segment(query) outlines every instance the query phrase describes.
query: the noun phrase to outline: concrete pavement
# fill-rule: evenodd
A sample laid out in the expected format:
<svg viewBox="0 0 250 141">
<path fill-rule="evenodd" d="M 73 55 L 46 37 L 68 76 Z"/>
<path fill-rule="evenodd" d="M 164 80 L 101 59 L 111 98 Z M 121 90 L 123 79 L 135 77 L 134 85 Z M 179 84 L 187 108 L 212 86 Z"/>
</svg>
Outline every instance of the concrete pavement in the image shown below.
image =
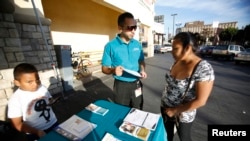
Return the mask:
<svg viewBox="0 0 250 141">
<path fill-rule="evenodd" d="M 113 79 L 111 75 L 106 75 L 99 71 L 92 74 L 92 75 L 82 79 L 81 81 L 77 80 L 74 80 L 75 85 L 76 87 L 71 91 L 64 92 L 64 94 L 58 94 L 54 96 L 60 96 L 64 97 L 58 102 L 53 105 L 53 109 L 57 116 L 59 122 L 63 122 L 64 121 L 74 114 L 78 113 L 79 112 L 84 109 L 84 107 L 93 102 L 100 99 L 104 99 L 112 101 L 113 99 L 113 90 L 112 92 Z"/>
</svg>

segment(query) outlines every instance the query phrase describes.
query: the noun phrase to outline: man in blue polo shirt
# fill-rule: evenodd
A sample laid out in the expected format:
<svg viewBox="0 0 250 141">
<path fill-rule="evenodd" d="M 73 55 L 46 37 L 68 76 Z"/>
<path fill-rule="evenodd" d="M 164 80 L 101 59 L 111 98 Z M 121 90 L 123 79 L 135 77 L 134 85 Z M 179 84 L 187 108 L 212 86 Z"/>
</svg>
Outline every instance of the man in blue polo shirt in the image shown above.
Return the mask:
<svg viewBox="0 0 250 141">
<path fill-rule="evenodd" d="M 106 74 L 112 74 L 115 80 L 114 85 L 115 98 L 114 99 L 116 103 L 136 108 L 142 109 L 143 105 L 142 84 L 140 80 L 142 78 L 146 78 L 147 76 L 145 69 L 144 55 L 141 43 L 133 38 L 137 27 L 136 21 L 131 13 L 125 12 L 118 17 L 118 28 L 120 32 L 116 37 L 105 45 L 105 47 L 102 59 L 102 72 Z M 136 73 L 131 73 L 130 71 L 134 72 Z"/>
</svg>

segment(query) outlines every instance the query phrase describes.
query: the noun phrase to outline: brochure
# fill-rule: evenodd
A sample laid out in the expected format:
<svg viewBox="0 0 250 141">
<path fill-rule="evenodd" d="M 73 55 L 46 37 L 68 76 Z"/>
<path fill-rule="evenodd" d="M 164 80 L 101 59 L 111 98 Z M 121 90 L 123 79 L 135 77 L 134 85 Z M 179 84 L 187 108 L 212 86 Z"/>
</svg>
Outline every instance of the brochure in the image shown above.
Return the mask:
<svg viewBox="0 0 250 141">
<path fill-rule="evenodd" d="M 123 141 L 117 138 L 111 134 L 107 132 L 106 132 L 102 140 L 100 141 Z"/>
<path fill-rule="evenodd" d="M 64 122 L 62 123 L 57 127 L 55 129 L 56 132 L 62 135 L 70 140 L 76 141 L 80 141 L 81 140 L 91 132 L 97 125 L 83 119 L 76 115 L 74 115 L 72 116 Z"/>
<path fill-rule="evenodd" d="M 138 77 L 142 77 L 141 74 L 135 71 L 123 68 L 123 70 L 130 74 Z"/>
<path fill-rule="evenodd" d="M 137 138 L 139 138 L 145 141 L 147 141 L 149 136 L 150 136 L 151 131 L 149 129 L 135 125 L 128 122 L 123 122 L 121 126 L 119 128 L 120 131 L 128 134 Z"/>
<path fill-rule="evenodd" d="M 92 103 L 91 103 L 86 107 L 84 108 L 94 113 L 99 114 L 103 116 L 110 110 L 96 105 Z"/>
<path fill-rule="evenodd" d="M 156 114 L 140 110 L 135 108 L 131 108 L 130 112 L 128 113 L 124 119 L 125 122 L 128 122 L 135 125 L 139 126 L 144 127 L 146 128 L 154 131 L 156 129 L 160 115 L 158 114 Z"/>
</svg>

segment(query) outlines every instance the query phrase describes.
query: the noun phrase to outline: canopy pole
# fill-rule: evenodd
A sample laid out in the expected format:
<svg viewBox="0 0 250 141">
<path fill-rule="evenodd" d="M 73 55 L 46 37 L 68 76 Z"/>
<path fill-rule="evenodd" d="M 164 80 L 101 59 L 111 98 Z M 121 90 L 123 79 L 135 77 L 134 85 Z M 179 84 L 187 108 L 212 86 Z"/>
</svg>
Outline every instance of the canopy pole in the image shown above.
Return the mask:
<svg viewBox="0 0 250 141">
<path fill-rule="evenodd" d="M 59 75 L 56 69 L 55 64 L 53 60 L 53 59 L 50 49 L 49 49 L 47 41 L 45 35 L 44 31 L 42 27 L 41 21 L 38 15 L 37 10 L 35 5 L 34 0 L 30 0 L 32 1 L 33 8 L 36 16 L 37 22 L 38 20 L 39 25 L 42 35 L 43 39 L 49 55 L 51 61 L 51 65 L 54 71 L 55 77 L 56 75 L 57 83 L 61 82 L 60 81 Z M 61 88 L 61 92 L 63 99 L 65 99 L 63 90 Z"/>
</svg>

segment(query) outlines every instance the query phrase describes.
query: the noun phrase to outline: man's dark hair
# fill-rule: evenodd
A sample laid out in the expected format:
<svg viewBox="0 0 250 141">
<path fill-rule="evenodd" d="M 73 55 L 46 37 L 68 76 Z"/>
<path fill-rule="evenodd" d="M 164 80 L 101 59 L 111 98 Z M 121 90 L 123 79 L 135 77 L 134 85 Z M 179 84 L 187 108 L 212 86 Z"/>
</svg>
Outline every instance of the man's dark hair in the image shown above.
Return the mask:
<svg viewBox="0 0 250 141">
<path fill-rule="evenodd" d="M 134 17 L 131 13 L 127 12 L 126 12 L 122 14 L 118 17 L 118 26 L 123 26 L 126 18 L 134 18 Z"/>
<path fill-rule="evenodd" d="M 18 80 L 21 74 L 28 73 L 38 73 L 38 71 L 34 65 L 27 63 L 22 63 L 18 65 L 14 68 L 14 70 L 13 75 L 14 73 L 14 79 L 17 80 Z"/>
</svg>

